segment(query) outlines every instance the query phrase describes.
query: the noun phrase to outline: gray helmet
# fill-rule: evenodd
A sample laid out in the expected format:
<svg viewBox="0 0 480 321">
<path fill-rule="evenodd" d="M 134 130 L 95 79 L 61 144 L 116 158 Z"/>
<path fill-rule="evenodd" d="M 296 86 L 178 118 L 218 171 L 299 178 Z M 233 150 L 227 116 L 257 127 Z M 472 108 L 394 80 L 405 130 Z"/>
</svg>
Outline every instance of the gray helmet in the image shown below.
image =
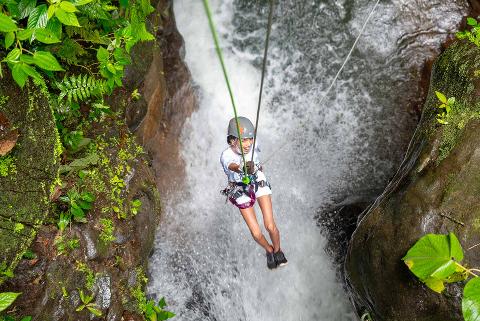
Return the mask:
<svg viewBox="0 0 480 321">
<path fill-rule="evenodd" d="M 252 123 L 249 119 L 245 117 L 239 116 L 238 119 L 240 134 L 242 139 L 247 138 L 254 138 L 254 127 Z M 233 136 L 239 139 L 238 134 L 237 127 L 235 118 L 232 118 L 229 122 L 227 134 L 227 136 Z"/>
</svg>

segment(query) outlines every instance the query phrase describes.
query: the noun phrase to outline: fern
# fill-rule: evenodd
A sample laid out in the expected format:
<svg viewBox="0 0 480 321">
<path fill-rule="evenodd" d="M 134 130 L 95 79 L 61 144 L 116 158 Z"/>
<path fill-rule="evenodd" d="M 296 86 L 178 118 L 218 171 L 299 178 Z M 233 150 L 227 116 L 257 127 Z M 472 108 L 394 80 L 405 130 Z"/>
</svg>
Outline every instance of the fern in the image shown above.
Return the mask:
<svg viewBox="0 0 480 321">
<path fill-rule="evenodd" d="M 56 53 L 58 57 L 65 61 L 69 64 L 79 64 L 79 57 L 87 55 L 87 51 L 76 41 L 69 38 L 66 38 L 61 44 L 52 48 L 53 50 L 57 49 Z"/>
<path fill-rule="evenodd" d="M 81 74 L 77 76 L 73 75 L 69 77 L 65 77 L 62 82 L 57 82 L 56 85 L 61 91 L 59 95 L 58 100 L 60 100 L 67 96 L 68 101 L 71 102 L 73 98 L 74 102 L 83 101 L 92 96 L 99 96 L 103 95 L 106 91 L 106 86 L 104 80 L 95 79 L 94 77 L 85 74 Z"/>
</svg>

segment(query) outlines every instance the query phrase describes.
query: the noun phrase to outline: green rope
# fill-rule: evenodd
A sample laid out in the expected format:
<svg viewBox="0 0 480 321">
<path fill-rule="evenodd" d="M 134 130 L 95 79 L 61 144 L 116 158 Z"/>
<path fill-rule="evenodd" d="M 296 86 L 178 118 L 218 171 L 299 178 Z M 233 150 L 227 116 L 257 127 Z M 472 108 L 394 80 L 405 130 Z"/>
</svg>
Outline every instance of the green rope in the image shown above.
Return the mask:
<svg viewBox="0 0 480 321">
<path fill-rule="evenodd" d="M 240 150 L 242 155 L 244 166 L 243 167 L 244 174 L 247 179 L 243 181 L 246 185 L 250 182 L 247 171 L 245 157 L 242 144 L 242 140 L 241 136 L 236 107 L 232 91 L 228 77 L 221 49 L 219 43 L 218 38 L 215 27 L 213 21 L 211 12 L 208 0 L 203 0 L 203 2 L 208 19 L 210 28 L 215 45 L 217 54 L 219 58 L 224 76 L 226 82 L 230 97 L 233 109 L 236 122 L 237 132 L 239 139 Z"/>
</svg>

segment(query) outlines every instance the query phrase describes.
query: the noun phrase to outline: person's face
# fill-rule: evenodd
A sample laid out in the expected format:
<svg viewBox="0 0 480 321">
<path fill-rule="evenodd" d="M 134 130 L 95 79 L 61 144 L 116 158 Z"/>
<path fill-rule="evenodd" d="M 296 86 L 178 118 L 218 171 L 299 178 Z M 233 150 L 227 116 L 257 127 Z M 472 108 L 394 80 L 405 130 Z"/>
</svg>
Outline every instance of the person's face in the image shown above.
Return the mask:
<svg viewBox="0 0 480 321">
<path fill-rule="evenodd" d="M 244 138 L 246 139 L 241 139 L 242 149 L 243 147 L 243 151 L 246 155 L 249 152 L 253 145 L 253 138 Z M 239 141 L 237 138 L 235 145 L 236 146 L 239 153 L 241 152 L 239 144 L 240 139 Z"/>
</svg>

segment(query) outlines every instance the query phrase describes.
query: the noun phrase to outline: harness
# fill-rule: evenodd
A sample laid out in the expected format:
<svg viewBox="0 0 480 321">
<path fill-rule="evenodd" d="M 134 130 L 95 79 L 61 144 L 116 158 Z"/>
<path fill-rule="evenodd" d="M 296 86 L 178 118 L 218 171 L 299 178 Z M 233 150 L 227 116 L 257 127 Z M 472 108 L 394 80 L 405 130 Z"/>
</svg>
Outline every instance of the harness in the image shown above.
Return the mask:
<svg viewBox="0 0 480 321">
<path fill-rule="evenodd" d="M 255 173 L 254 175 L 249 175 L 250 183 L 246 184 L 242 182 L 228 182 L 228 186 L 219 192 L 225 196 L 226 196 L 226 203 L 229 200 L 236 206 L 241 209 L 248 208 L 253 206 L 256 200 L 255 194 L 258 190 L 259 187 L 263 187 L 267 186 L 271 189 L 271 186 L 269 182 L 265 180 L 257 181 L 257 177 Z M 238 204 L 237 199 L 239 198 L 244 195 L 250 198 L 249 202 Z"/>
</svg>

